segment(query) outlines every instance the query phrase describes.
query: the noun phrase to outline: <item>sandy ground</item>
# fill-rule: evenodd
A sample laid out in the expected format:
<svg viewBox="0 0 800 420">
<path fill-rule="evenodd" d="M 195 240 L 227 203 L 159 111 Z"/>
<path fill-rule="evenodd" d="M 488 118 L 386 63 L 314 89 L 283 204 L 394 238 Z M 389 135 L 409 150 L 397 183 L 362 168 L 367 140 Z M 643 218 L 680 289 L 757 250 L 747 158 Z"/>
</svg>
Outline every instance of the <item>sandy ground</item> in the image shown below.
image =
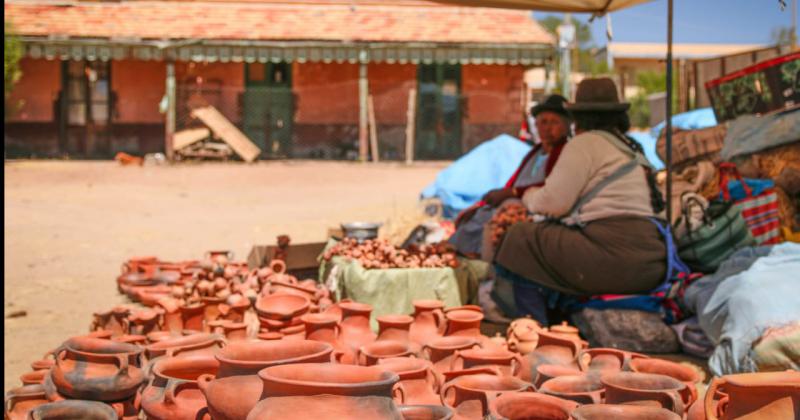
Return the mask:
<svg viewBox="0 0 800 420">
<path fill-rule="evenodd" d="M 5 391 L 20 384 L 18 377 L 30 369 L 29 364 L 72 335 L 87 333 L 92 313 L 127 301 L 117 293 L 114 280 L 124 259 L 137 255 L 155 255 L 168 260 L 199 258 L 209 249 L 232 249 L 237 259 L 245 259 L 253 245 L 273 244 L 278 234 L 289 233 L 295 243 L 325 240 L 328 228 L 345 221 L 363 220 L 380 221 L 416 212 L 418 194 L 446 164 L 437 162 L 411 165 L 292 161 L 288 162 L 263 162 L 256 164 L 192 164 L 173 166 L 122 167 L 114 162 L 78 161 L 6 161 L 5 165 L 4 282 L 5 342 L 4 347 Z M 26 316 L 7 318 L 10 313 L 24 309 Z"/>
</svg>

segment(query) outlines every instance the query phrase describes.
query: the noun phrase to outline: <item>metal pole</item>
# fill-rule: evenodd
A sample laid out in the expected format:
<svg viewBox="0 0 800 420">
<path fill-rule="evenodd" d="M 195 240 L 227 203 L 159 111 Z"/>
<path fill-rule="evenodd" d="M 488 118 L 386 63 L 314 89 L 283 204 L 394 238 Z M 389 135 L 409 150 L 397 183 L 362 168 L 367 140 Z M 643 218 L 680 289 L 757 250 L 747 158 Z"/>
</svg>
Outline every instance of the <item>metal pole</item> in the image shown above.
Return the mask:
<svg viewBox="0 0 800 420">
<path fill-rule="evenodd" d="M 360 51 L 359 83 L 359 154 L 359 158 L 362 162 L 368 160 L 368 112 L 367 108 L 368 104 L 368 88 L 366 51 Z"/>
<path fill-rule="evenodd" d="M 672 224 L 672 125 L 671 121 L 672 115 L 672 72 L 673 74 L 672 61 L 673 31 L 673 0 L 668 0 L 668 14 L 666 72 L 666 120 L 665 124 L 666 136 L 666 162 L 665 162 L 667 174 L 666 185 L 666 214 L 668 223 Z"/>
<path fill-rule="evenodd" d="M 175 70 L 174 60 L 167 60 L 166 77 L 166 86 L 167 104 L 165 138 L 165 147 L 166 157 L 170 162 L 173 158 L 173 137 L 176 126 L 176 93 Z"/>
<path fill-rule="evenodd" d="M 793 0 L 792 17 L 792 32 L 791 36 L 792 44 L 792 50 L 796 49 L 797 41 L 797 0 Z"/>
</svg>

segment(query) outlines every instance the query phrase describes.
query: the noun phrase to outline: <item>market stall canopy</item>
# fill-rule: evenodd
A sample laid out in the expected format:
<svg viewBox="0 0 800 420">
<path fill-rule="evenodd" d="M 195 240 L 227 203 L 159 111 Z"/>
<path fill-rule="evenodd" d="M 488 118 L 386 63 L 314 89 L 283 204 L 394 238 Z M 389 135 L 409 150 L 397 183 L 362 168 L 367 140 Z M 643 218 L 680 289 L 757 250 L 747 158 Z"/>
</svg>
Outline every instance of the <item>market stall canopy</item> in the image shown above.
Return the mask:
<svg viewBox="0 0 800 420">
<path fill-rule="evenodd" d="M 642 3 L 648 2 L 653 0 L 434 0 L 440 3 L 459 4 L 459 5 L 477 7 L 489 7 L 515 9 L 535 10 L 540 11 L 563 12 L 592 13 L 600 15 L 622 9 Z"/>
</svg>

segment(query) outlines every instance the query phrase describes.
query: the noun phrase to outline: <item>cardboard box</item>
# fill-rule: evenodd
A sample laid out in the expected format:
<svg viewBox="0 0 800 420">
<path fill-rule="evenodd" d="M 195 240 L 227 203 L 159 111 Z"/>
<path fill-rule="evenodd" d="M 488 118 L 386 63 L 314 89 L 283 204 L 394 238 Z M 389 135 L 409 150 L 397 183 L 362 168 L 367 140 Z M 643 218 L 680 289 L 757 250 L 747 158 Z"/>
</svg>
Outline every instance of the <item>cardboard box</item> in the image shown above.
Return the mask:
<svg viewBox="0 0 800 420">
<path fill-rule="evenodd" d="M 316 278 L 319 265 L 316 258 L 323 252 L 326 242 L 317 242 L 319 243 L 295 244 L 290 244 L 287 251 L 286 264 L 288 273 L 296 276 L 301 279 L 308 278 Z M 265 267 L 272 261 L 278 248 L 276 245 L 257 245 L 252 248 L 248 257 L 248 265 L 251 269 Z"/>
</svg>

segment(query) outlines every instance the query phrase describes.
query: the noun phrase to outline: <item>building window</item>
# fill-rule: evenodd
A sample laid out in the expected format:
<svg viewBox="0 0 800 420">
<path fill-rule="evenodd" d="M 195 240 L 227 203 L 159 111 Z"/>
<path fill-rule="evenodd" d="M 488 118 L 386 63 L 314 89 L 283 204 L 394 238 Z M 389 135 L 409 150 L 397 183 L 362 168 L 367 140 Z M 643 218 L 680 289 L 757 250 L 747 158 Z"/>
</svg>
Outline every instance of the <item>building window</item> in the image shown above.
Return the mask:
<svg viewBox="0 0 800 420">
<path fill-rule="evenodd" d="M 67 66 L 66 88 L 67 98 L 67 123 L 72 126 L 85 126 L 90 122 L 95 125 L 103 126 L 108 124 L 110 119 L 110 63 L 98 61 L 87 62 L 83 61 L 68 61 Z"/>
</svg>

